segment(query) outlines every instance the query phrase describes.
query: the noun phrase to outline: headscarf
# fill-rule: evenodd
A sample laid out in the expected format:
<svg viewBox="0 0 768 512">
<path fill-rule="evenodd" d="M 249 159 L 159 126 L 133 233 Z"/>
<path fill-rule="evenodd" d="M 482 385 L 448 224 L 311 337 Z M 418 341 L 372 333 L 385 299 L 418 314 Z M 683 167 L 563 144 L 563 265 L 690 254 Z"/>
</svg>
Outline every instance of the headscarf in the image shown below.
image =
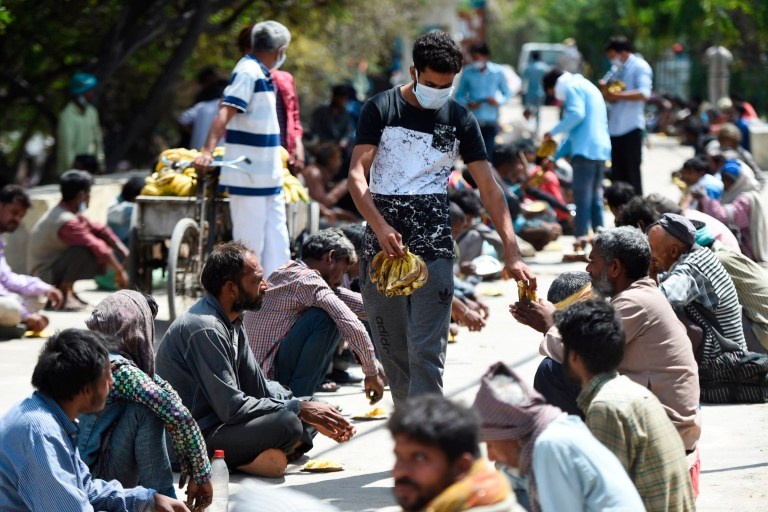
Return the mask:
<svg viewBox="0 0 768 512">
<path fill-rule="evenodd" d="M 108 296 L 98 304 L 85 323 L 90 330 L 114 336 L 121 340 L 120 349 L 120 354 L 131 360 L 146 374 L 153 378 L 155 368 L 153 347 L 155 331 L 153 314 L 148 302 L 144 295 L 136 291 L 122 290 Z"/>
<path fill-rule="evenodd" d="M 735 180 L 731 187 L 723 192 L 720 202 L 725 206 L 727 212 L 731 207 L 727 206 L 744 193 L 749 197 L 751 205 L 749 230 L 750 238 L 749 242 L 755 261 L 760 262 L 768 261 L 768 221 L 766 217 L 768 213 L 768 206 L 762 192 L 758 188 L 753 177 L 746 172 L 747 166 L 739 161 L 739 173 L 730 173 Z"/>
<path fill-rule="evenodd" d="M 548 425 L 563 413 L 558 407 L 548 404 L 542 396 L 523 380 L 506 364 L 499 362 L 489 368 L 481 380 L 480 388 L 474 402 L 473 407 L 478 413 L 481 419 L 481 439 L 485 441 L 517 439 L 521 445 L 518 468 L 522 476 L 528 476 L 528 490 L 533 512 L 539 511 L 538 497 L 536 491 L 535 476 L 532 472 L 532 460 L 535 441 Z"/>
<path fill-rule="evenodd" d="M 688 247 L 693 245 L 695 241 L 696 230 L 692 223 L 684 216 L 672 213 L 665 213 L 662 217 L 650 226 L 657 225 L 662 227 L 664 231 Z"/>
</svg>

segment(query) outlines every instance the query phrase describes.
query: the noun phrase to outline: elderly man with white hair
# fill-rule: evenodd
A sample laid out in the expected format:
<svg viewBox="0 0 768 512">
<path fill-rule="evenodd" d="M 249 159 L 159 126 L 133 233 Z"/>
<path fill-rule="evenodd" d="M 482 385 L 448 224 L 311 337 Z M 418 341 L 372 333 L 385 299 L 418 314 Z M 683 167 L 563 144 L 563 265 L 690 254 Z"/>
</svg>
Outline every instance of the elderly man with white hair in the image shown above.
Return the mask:
<svg viewBox="0 0 768 512">
<path fill-rule="evenodd" d="M 250 163 L 242 164 L 245 172 L 223 168 L 219 187 L 229 192 L 234 239 L 241 240 L 254 251 L 263 266 L 266 277 L 290 257 L 284 200 L 282 196 L 283 170 L 280 151 L 281 147 L 280 130 L 277 114 L 275 91 L 270 72 L 279 68 L 284 62 L 291 35 L 287 28 L 278 22 L 270 20 L 254 24 L 251 34 L 251 52 L 242 57 L 233 70 L 229 86 L 225 89 L 218 113 L 211 126 L 205 145 L 195 163 L 197 169 L 206 170 L 213 160 L 212 153 L 221 138 L 225 140 L 226 155 L 233 158 L 244 155 L 250 158 Z"/>
</svg>

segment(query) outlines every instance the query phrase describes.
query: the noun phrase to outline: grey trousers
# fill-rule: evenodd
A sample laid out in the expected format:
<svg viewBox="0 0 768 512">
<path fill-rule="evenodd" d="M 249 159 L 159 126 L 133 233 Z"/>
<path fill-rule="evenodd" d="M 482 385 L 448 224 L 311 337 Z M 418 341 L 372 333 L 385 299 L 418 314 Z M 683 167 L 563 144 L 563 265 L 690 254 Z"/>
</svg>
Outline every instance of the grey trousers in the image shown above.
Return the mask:
<svg viewBox="0 0 768 512">
<path fill-rule="evenodd" d="M 448 331 L 453 293 L 453 262 L 445 257 L 427 262 L 429 277 L 425 285 L 409 296 L 397 296 L 390 298 L 379 292 L 369 278 L 370 260 L 362 260 L 360 269 L 361 275 L 360 284 L 367 316 L 372 330 L 373 340 L 388 379 L 395 407 L 399 408 L 407 398 L 428 393 L 442 393 L 443 385 L 442 377 L 445 361 Z"/>
</svg>

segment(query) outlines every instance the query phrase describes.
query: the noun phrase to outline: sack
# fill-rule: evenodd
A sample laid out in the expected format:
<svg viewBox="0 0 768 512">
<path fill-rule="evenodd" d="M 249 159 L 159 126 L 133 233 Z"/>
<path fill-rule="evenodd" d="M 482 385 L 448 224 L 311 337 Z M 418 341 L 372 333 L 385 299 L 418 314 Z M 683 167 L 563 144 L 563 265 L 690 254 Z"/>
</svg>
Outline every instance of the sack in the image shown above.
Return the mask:
<svg viewBox="0 0 768 512">
<path fill-rule="evenodd" d="M 701 396 L 701 402 L 718 403 L 763 403 L 768 402 L 768 355 L 739 351 L 737 352 L 724 352 L 713 359 L 704 359 L 699 366 L 699 373 Z"/>
</svg>

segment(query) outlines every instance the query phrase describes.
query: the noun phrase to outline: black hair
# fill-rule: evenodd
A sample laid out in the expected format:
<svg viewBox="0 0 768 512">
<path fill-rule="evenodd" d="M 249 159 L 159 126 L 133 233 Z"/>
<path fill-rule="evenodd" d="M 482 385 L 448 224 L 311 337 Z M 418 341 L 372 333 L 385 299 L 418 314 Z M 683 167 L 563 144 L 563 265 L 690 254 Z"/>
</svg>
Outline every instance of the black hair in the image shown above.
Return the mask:
<svg viewBox="0 0 768 512">
<path fill-rule="evenodd" d="M 347 84 L 338 84 L 332 87 L 332 97 L 337 97 L 350 98 L 350 88 L 352 87 Z"/>
<path fill-rule="evenodd" d="M 650 247 L 646 237 L 637 227 L 623 226 L 604 230 L 595 237 L 593 247 L 599 245 L 599 255 L 609 265 L 615 258 L 623 265 L 625 276 L 633 282 L 648 275 L 648 271 L 651 259 Z"/>
<path fill-rule="evenodd" d="M 637 195 L 633 185 L 629 183 L 621 181 L 614 182 L 604 190 L 604 197 L 607 203 L 610 207 L 620 209 L 625 205 L 633 198 Z"/>
<path fill-rule="evenodd" d="M 214 66 L 204 66 L 198 73 L 196 77 L 197 83 L 202 85 L 208 80 L 216 78 L 218 74 Z"/>
<path fill-rule="evenodd" d="M 646 228 L 659 219 L 661 215 L 653 206 L 650 202 L 639 196 L 635 197 L 622 207 L 621 211 L 615 220 L 615 226 L 629 226 L 641 229 L 640 221 L 643 222 Z"/>
<path fill-rule="evenodd" d="M 224 285 L 228 282 L 240 283 L 244 273 L 245 263 L 248 254 L 253 254 L 252 250 L 240 241 L 232 241 L 216 246 L 206 260 L 201 275 L 201 283 L 207 292 L 212 295 L 218 297 Z"/>
<path fill-rule="evenodd" d="M 4 185 L 0 191 L 0 204 L 7 204 L 16 203 L 25 208 L 30 208 L 32 205 L 31 200 L 22 186 L 13 184 Z"/>
<path fill-rule="evenodd" d="M 145 183 L 145 179 L 141 177 L 137 176 L 132 176 L 123 186 L 121 192 L 121 196 L 124 201 L 130 202 L 134 202 L 137 196 L 140 195 Z"/>
<path fill-rule="evenodd" d="M 69 201 L 75 198 L 80 191 L 88 191 L 91 189 L 93 181 L 91 174 L 85 171 L 79 170 L 69 170 L 62 174 L 59 179 L 60 183 L 60 189 L 63 201 Z"/>
<path fill-rule="evenodd" d="M 703 158 L 699 157 L 695 157 L 685 161 L 683 165 L 683 169 L 690 169 L 699 173 L 706 174 L 709 170 L 709 166 L 707 162 Z"/>
<path fill-rule="evenodd" d="M 470 45 L 468 51 L 471 54 L 476 54 L 486 56 L 490 56 L 490 51 L 488 45 L 484 42 L 477 42 Z"/>
<path fill-rule="evenodd" d="M 520 150 L 516 144 L 499 144 L 494 146 L 493 153 L 491 157 L 491 162 L 494 167 L 499 167 L 510 163 L 520 158 L 519 154 Z"/>
<path fill-rule="evenodd" d="M 464 213 L 476 217 L 481 216 L 483 212 L 483 205 L 477 192 L 472 189 L 457 189 L 449 191 L 449 200 L 455 203 L 462 209 Z"/>
<path fill-rule="evenodd" d="M 357 260 L 355 249 L 352 243 L 339 228 L 328 228 L 319 231 L 308 236 L 304 241 L 301 248 L 301 259 L 307 259 L 320 260 L 325 254 L 331 251 L 335 251 L 335 260 L 347 260 L 350 264 L 354 264 Z"/>
<path fill-rule="evenodd" d="M 250 51 L 252 43 L 251 36 L 252 30 L 254 24 L 249 24 L 241 29 L 237 37 L 237 46 L 240 53 L 243 54 Z"/>
<path fill-rule="evenodd" d="M 583 361 L 586 369 L 591 373 L 596 375 L 613 371 L 617 369 L 624 356 L 625 336 L 621 321 L 616 311 L 607 301 L 600 299 L 591 299 L 574 305 L 555 314 L 555 324 L 560 332 L 563 344 L 567 352 L 572 351 L 579 355 Z"/>
<path fill-rule="evenodd" d="M 611 37 L 605 47 L 605 51 L 613 50 L 619 53 L 626 51 L 632 53 L 630 52 L 634 52 L 633 46 L 625 36 L 620 35 Z"/>
<path fill-rule="evenodd" d="M 563 71 L 557 68 L 553 68 L 546 73 L 542 78 L 542 84 L 545 91 L 549 90 L 554 88 L 558 79 L 563 73 Z"/>
<path fill-rule="evenodd" d="M 427 67 L 438 73 L 457 73 L 462 69 L 463 57 L 461 50 L 452 38 L 447 33 L 439 31 L 434 31 L 423 35 L 416 39 L 413 46 L 412 56 L 414 65 L 417 71 L 423 72 Z"/>
<path fill-rule="evenodd" d="M 102 375 L 109 360 L 105 341 L 100 333 L 82 329 L 69 328 L 55 334 L 44 344 L 33 372 L 31 382 L 38 391 L 58 402 L 71 400 L 87 386 L 93 384 Z"/>
<path fill-rule="evenodd" d="M 159 310 L 159 306 L 153 296 L 147 293 L 141 292 L 143 296 L 147 302 L 151 312 L 153 319 L 157 316 Z"/>
<path fill-rule="evenodd" d="M 351 241 L 357 253 L 363 250 L 366 227 L 361 223 L 356 223 L 354 224 L 347 224 L 340 228 L 344 235 Z"/>
<path fill-rule="evenodd" d="M 554 303 L 560 302 L 572 295 L 591 281 L 590 273 L 583 271 L 567 271 L 561 273 L 553 282 L 547 293 L 547 301 Z"/>
<path fill-rule="evenodd" d="M 530 54 L 530 59 L 533 61 L 539 61 L 541 58 L 541 53 L 538 51 L 532 51 Z"/>
<path fill-rule="evenodd" d="M 459 205 L 452 201 L 449 201 L 449 213 L 450 221 L 452 224 L 456 222 L 464 222 L 466 219 L 466 214 Z"/>
<path fill-rule="evenodd" d="M 315 158 L 315 162 L 319 165 L 323 166 L 328 165 L 333 156 L 339 154 L 341 157 L 342 153 L 340 146 L 336 143 L 332 141 L 326 141 L 328 142 L 323 142 L 314 147 L 311 151 Z"/>
<path fill-rule="evenodd" d="M 405 406 L 396 408 L 388 423 L 388 428 L 392 436 L 404 435 L 416 441 L 439 448 L 445 455 L 449 462 L 455 462 L 463 453 L 470 453 L 475 460 L 480 457 L 479 441 L 479 419 L 474 411 L 454 403 L 440 395 L 434 394 L 427 394 L 408 399 Z"/>
</svg>

